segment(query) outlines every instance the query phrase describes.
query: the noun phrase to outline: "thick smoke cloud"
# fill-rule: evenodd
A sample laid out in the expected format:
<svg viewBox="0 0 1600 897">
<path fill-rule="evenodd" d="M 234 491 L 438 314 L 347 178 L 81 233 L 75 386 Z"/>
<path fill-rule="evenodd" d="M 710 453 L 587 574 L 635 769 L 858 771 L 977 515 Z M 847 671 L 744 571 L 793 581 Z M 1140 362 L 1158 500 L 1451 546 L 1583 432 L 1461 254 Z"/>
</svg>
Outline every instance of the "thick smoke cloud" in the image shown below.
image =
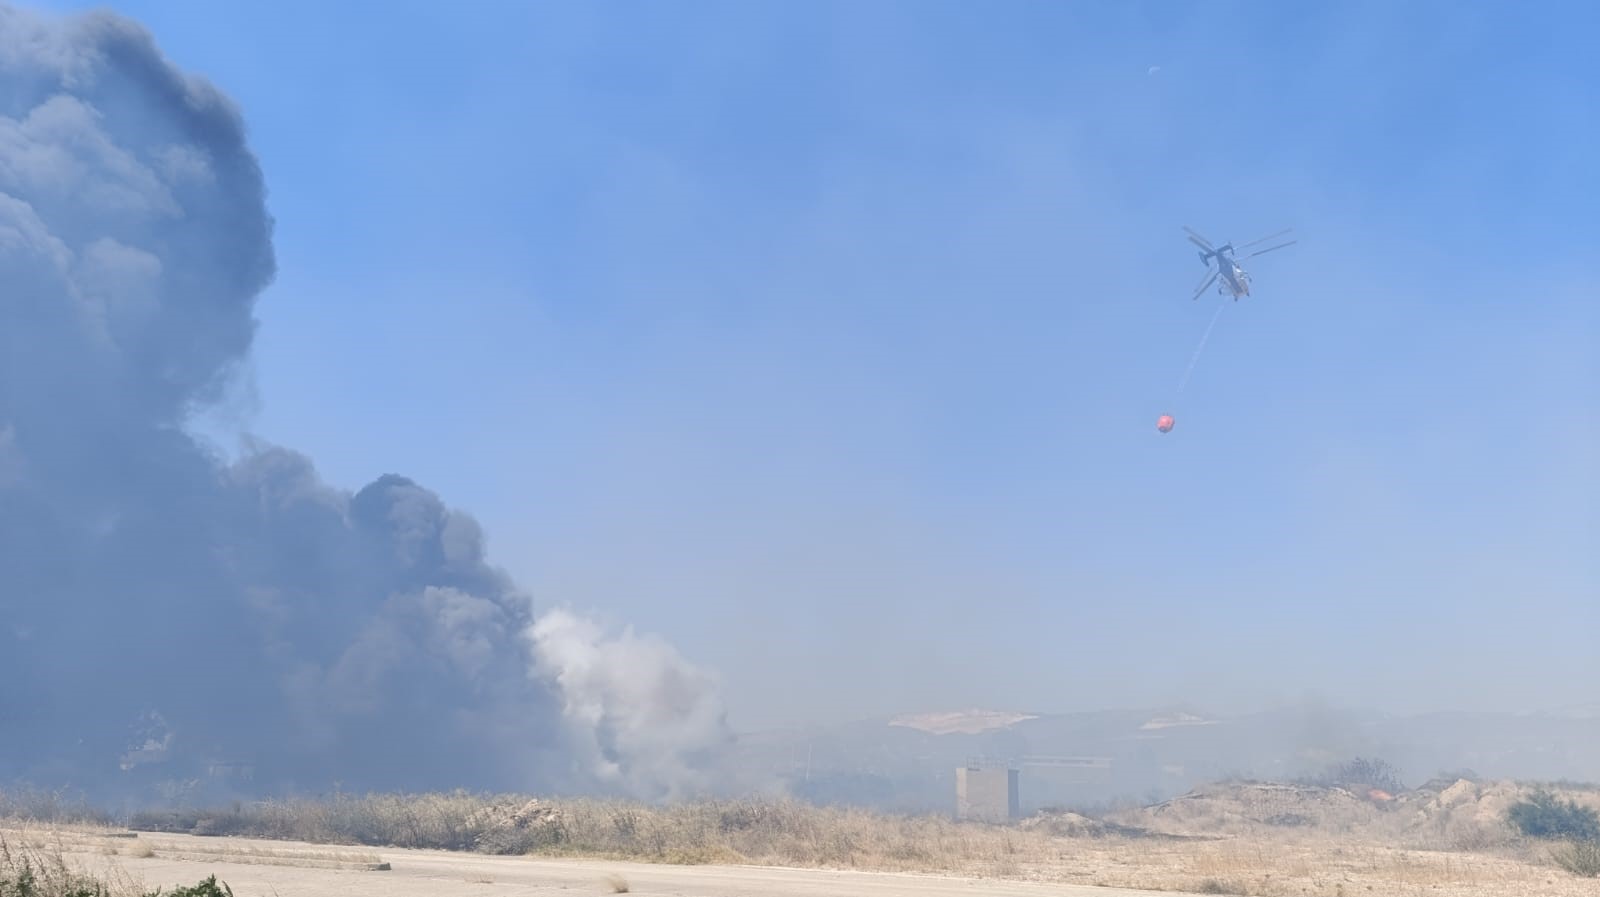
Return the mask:
<svg viewBox="0 0 1600 897">
<path fill-rule="evenodd" d="M 262 173 L 247 145 L 241 114 L 217 89 L 170 66 L 141 27 L 108 13 L 55 22 L 0 5 L 0 580 L 0 775 L 100 789 L 248 769 L 257 787 L 608 787 L 646 795 L 673 794 L 726 735 L 713 683 L 663 645 L 611 640 L 597 627 L 562 612 L 537 622 L 531 601 L 487 561 L 477 524 L 407 478 L 387 475 L 352 495 L 323 484 L 307 457 L 262 445 L 230 465 L 208 453 L 184 428 L 192 413 L 219 399 L 252 345 L 255 301 L 276 271 Z"/>
</svg>

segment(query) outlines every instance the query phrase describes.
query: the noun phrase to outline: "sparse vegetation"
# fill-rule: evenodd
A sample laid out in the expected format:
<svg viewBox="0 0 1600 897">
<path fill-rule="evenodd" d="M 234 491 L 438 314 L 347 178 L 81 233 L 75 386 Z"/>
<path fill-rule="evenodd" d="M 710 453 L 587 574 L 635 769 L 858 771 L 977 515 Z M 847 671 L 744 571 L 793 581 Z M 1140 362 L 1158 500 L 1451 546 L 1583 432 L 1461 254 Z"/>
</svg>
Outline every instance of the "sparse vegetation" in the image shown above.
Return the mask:
<svg viewBox="0 0 1600 897">
<path fill-rule="evenodd" d="M 219 883 L 213 874 L 195 885 L 167 891 L 160 889 L 146 891 L 125 877 L 98 877 L 87 874 L 69 865 L 61 850 L 36 847 L 18 843 L 0 834 L 0 897 L 233 897 L 233 893 L 226 883 Z"/>
<path fill-rule="evenodd" d="M 1243 781 L 1209 786 L 1160 804 L 1101 807 L 1093 817 L 1063 810 L 1039 814 L 1012 826 L 963 824 L 942 816 L 904 816 L 779 800 L 712 801 L 661 806 L 606 800 L 540 800 L 514 795 L 442 794 L 353 796 L 240 804 L 214 811 L 165 812 L 138 816 L 136 828 L 388 847 L 418 847 L 679 864 L 749 863 L 778 866 L 950 874 L 1156 890 L 1280 897 L 1354 897 L 1359 894 L 1426 893 L 1433 897 L 1587 897 L 1595 855 L 1586 842 L 1553 841 L 1541 846 L 1520 837 L 1506 820 L 1508 807 L 1532 801 L 1538 789 L 1513 782 L 1440 781 L 1381 800 L 1342 786 Z M 217 838 L 194 841 L 147 836 L 160 856 L 222 862 L 280 862 L 272 847 Z M 1600 807 L 1600 793 L 1546 786 L 1557 797 Z M 78 834 L 73 850 L 93 855 L 114 833 Z M 329 848 L 327 864 L 361 858 L 344 848 Z M 305 848 L 285 845 L 289 864 L 308 864 Z M 128 858 L 138 842 L 123 842 L 115 855 Z M 132 897 L 140 892 L 120 891 L 103 897 Z M 612 880 L 601 877 L 598 890 L 609 890 Z"/>
<path fill-rule="evenodd" d="M 85 875 L 67 865 L 60 852 L 35 848 L 0 835 L 0 897 L 116 897 L 128 893 L 129 889 Z"/>
<path fill-rule="evenodd" d="M 1318 777 L 1313 778 L 1311 782 L 1319 785 L 1365 791 L 1369 789 L 1376 789 L 1393 794 L 1403 791 L 1405 787 L 1394 767 L 1382 759 L 1357 757 L 1350 761 L 1333 767 Z"/>
<path fill-rule="evenodd" d="M 1024 843 L 1028 850 L 1049 852 L 1050 834 L 962 825 L 942 816 L 898 817 L 856 809 L 817 807 L 794 801 L 735 801 L 692 803 L 660 807 L 601 800 L 538 801 L 521 796 L 456 794 L 342 796 L 326 802 L 304 800 L 263 802 L 217 812 L 187 811 L 135 815 L 131 826 L 139 830 L 234 835 L 319 842 L 477 851 L 482 853 L 612 857 L 675 864 L 750 862 L 831 868 L 866 868 L 905 871 L 947 871 L 997 861 Z"/>
</svg>

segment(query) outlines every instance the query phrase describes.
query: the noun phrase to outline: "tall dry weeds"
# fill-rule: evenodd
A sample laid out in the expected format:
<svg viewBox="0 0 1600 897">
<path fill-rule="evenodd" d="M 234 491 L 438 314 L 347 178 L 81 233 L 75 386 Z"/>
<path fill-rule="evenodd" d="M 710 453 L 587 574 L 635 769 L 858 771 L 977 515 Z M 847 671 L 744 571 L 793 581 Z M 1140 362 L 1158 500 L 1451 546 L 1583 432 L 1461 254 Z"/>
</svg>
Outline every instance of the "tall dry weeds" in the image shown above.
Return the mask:
<svg viewBox="0 0 1600 897">
<path fill-rule="evenodd" d="M 1566 871 L 1576 876 L 1587 878 L 1600 877 L 1600 841 L 1594 840 L 1569 842 L 1554 848 L 1551 852 L 1552 861 Z"/>
<path fill-rule="evenodd" d="M 246 836 L 316 842 L 522 854 L 601 856 L 678 863 L 750 862 L 823 868 L 944 871 L 1011 862 L 1020 854 L 1050 852 L 1052 841 L 1048 834 L 961 824 L 938 816 L 898 817 L 856 809 L 817 807 L 795 801 L 720 801 L 658 806 L 594 799 L 541 802 L 522 796 L 455 794 L 337 796 L 330 800 L 262 801 L 223 811 L 147 813 L 135 816 L 134 827 L 148 830 Z"/>
<path fill-rule="evenodd" d="M 1523 897 L 1583 894 L 1588 881 L 1556 870 L 1552 855 L 1507 837 L 1509 829 L 1493 819 L 1514 790 L 1466 790 L 1446 801 L 1420 793 L 1381 809 L 1358 804 L 1349 794 L 1310 793 L 1298 804 L 1293 789 L 1263 788 L 1258 782 L 1128 815 L 1126 822 L 1160 830 L 1166 822 L 1196 837 L 1139 838 L 1101 820 L 1090 826 L 1100 834 L 1059 832 L 1049 825 L 1006 827 L 957 822 L 942 816 L 903 816 L 777 800 L 712 801 L 661 806 L 593 799 L 536 800 L 520 795 L 446 794 L 339 796 L 329 800 L 265 801 L 208 813 L 170 813 L 140 816 L 136 827 L 334 843 L 677 863 L 749 863 L 795 867 L 959 874 L 1191 892 L 1210 881 L 1255 897 L 1335 897 L 1362 894 Z M 1075 817 L 1073 830 L 1084 829 L 1084 817 Z"/>
<path fill-rule="evenodd" d="M 109 870 L 103 875 L 90 875 L 70 865 L 60 847 L 0 833 L 0 894 L 4 897 L 121 897 L 133 897 L 143 892 L 129 876 Z"/>
<path fill-rule="evenodd" d="M 92 804 L 83 796 L 66 791 L 24 787 L 9 787 L 0 790 L 0 818 L 43 823 L 72 824 L 110 824 L 110 814 Z"/>
</svg>

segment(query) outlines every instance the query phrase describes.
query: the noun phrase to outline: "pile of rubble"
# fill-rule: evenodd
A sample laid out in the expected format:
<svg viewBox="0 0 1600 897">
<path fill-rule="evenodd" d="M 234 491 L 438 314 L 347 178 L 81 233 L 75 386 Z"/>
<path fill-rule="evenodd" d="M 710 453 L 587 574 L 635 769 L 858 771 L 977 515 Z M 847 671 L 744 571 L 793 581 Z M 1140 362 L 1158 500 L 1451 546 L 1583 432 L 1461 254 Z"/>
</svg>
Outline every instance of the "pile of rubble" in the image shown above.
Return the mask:
<svg viewBox="0 0 1600 897">
<path fill-rule="evenodd" d="M 474 813 L 468 820 L 468 828 L 475 833 L 473 837 L 473 848 L 479 852 L 493 854 L 525 854 L 535 849 L 559 844 L 566 840 L 566 824 L 561 809 L 536 799 L 520 803 L 505 803 L 488 806 Z"/>
</svg>

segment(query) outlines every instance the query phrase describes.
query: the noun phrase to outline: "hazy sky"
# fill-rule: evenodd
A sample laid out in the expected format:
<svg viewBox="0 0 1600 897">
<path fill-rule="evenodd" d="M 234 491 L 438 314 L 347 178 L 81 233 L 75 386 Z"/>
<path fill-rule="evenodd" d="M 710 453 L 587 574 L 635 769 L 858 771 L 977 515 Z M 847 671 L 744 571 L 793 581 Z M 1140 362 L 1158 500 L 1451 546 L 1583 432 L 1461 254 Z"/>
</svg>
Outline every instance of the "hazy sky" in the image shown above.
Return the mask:
<svg viewBox="0 0 1600 897">
<path fill-rule="evenodd" d="M 206 75 L 241 105 L 276 219 L 277 279 L 260 301 L 254 396 L 208 426 L 253 432 L 308 453 L 331 482 L 353 489 L 388 471 L 416 477 L 483 522 L 491 555 L 545 606 L 568 603 L 659 634 L 721 676 L 738 727 L 975 704 L 1051 710 L 1183 700 L 1218 709 L 1315 693 L 1399 709 L 1551 706 L 1592 699 L 1600 679 L 1596 445 L 1600 432 L 1596 89 L 1593 4 L 845 3 L 418 4 L 122 2 L 180 67 Z M 1221 297 L 1187 298 L 1204 271 L 1179 226 L 1238 242 L 1294 226 L 1301 243 L 1251 262 L 1256 295 L 1225 308 L 1179 403 L 1175 387 Z"/>
</svg>

